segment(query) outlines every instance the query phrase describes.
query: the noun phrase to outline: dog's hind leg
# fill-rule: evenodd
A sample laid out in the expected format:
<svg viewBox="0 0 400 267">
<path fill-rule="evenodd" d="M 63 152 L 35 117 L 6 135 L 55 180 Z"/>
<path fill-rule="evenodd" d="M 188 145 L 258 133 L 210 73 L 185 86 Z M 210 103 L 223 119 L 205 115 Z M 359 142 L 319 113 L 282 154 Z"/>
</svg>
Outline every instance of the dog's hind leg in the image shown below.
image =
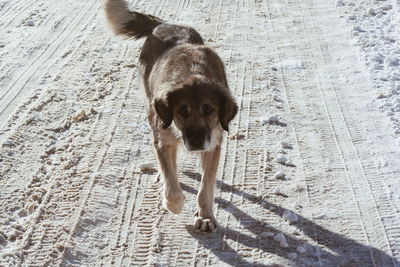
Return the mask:
<svg viewBox="0 0 400 267">
<path fill-rule="evenodd" d="M 164 190 L 163 193 L 164 200 L 164 204 L 167 209 L 173 213 L 180 213 L 183 208 L 185 197 L 179 184 L 177 174 L 176 159 L 177 149 L 177 145 L 164 145 L 160 147 L 156 146 L 157 153 L 159 164 L 162 174 Z"/>
<path fill-rule="evenodd" d="M 214 231 L 217 227 L 217 222 L 215 218 L 213 213 L 214 195 L 214 190 L 218 166 L 221 150 L 220 146 L 218 144 L 213 151 L 201 152 L 202 163 L 203 173 L 200 186 L 199 192 L 197 196 L 197 210 L 195 222 L 195 227 L 203 231 Z"/>
</svg>

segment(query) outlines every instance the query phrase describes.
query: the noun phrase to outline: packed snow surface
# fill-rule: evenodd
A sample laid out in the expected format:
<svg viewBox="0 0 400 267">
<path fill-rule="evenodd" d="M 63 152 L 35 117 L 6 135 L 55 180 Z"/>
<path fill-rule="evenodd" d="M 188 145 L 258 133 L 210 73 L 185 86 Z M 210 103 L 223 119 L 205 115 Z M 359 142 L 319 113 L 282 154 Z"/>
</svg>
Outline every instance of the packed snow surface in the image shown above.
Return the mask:
<svg viewBox="0 0 400 267">
<path fill-rule="evenodd" d="M 344 266 L 400 266 L 400 21 L 400 0 L 330 0 L 285 1 L 267 0 L 243 1 L 221 1 L 129 0 L 131 10 L 157 16 L 170 23 L 182 23 L 197 29 L 207 45 L 213 48 L 224 62 L 228 84 L 238 106 L 238 112 L 224 135 L 215 188 L 214 217 L 196 221 L 204 226 L 217 220 L 219 226 L 213 232 L 203 233 L 194 228 L 193 216 L 197 211 L 199 189 L 206 183 L 199 153 L 191 154 L 179 147 L 177 161 L 177 178 L 186 200 L 181 214 L 169 214 L 163 207 L 163 187 L 146 112 L 147 102 L 138 70 L 138 59 L 143 40 L 124 40 L 112 34 L 106 23 L 101 1 L 0 0 L 0 266 Z"/>
</svg>

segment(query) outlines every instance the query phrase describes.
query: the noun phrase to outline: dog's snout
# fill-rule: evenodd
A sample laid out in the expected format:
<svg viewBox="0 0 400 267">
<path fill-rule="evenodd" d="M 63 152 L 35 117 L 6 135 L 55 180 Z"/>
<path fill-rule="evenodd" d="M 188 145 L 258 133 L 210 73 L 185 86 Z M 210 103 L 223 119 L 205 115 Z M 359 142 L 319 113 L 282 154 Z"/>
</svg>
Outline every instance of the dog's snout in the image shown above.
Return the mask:
<svg viewBox="0 0 400 267">
<path fill-rule="evenodd" d="M 193 149 L 202 149 L 204 141 L 204 138 L 196 137 L 190 137 L 188 138 L 189 143 Z"/>
<path fill-rule="evenodd" d="M 207 130 L 202 128 L 189 128 L 184 135 L 185 135 L 185 140 L 186 146 L 189 151 L 202 150 L 204 149 L 204 145 L 207 137 Z"/>
</svg>

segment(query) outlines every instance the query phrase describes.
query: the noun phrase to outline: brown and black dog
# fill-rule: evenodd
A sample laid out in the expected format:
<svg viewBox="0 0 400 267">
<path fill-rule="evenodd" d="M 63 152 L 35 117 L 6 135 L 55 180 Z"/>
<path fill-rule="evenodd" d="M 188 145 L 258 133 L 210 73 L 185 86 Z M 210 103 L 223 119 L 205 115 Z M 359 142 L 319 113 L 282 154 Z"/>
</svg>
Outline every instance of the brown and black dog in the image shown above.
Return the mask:
<svg viewBox="0 0 400 267">
<path fill-rule="evenodd" d="M 205 45 L 200 34 L 191 27 L 168 24 L 156 17 L 128 10 L 128 3 L 123 0 L 105 0 L 106 17 L 113 30 L 117 34 L 136 39 L 146 37 L 139 59 L 139 70 L 143 80 L 148 102 L 148 119 L 154 135 L 154 145 L 156 149 L 164 187 L 163 195 L 166 208 L 173 213 L 181 213 L 185 198 L 178 181 L 176 161 L 177 147 L 182 141 L 186 150 L 201 153 L 203 174 L 197 200 L 197 208 L 195 226 L 202 231 L 212 231 L 218 226 L 213 214 L 214 192 L 215 183 L 222 142 L 223 130 L 228 131 L 228 125 L 237 113 L 237 106 L 228 87 L 223 63 L 217 54 L 209 47 Z"/>
</svg>

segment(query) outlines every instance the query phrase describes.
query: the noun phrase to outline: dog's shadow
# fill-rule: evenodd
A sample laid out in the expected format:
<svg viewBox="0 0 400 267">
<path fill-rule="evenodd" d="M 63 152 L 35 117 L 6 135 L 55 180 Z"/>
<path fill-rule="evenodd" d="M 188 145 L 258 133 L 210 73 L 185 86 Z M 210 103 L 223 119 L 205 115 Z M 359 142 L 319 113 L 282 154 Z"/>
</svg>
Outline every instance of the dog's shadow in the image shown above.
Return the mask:
<svg viewBox="0 0 400 267">
<path fill-rule="evenodd" d="M 295 212 L 299 219 L 299 223 L 293 225 L 299 229 L 297 230 L 312 239 L 318 246 L 309 243 L 305 244 L 297 238 L 290 234 L 284 233 L 290 247 L 286 249 L 280 247 L 278 243 L 271 239 L 261 237 L 262 232 L 266 231 L 276 233 L 280 231 L 270 225 L 266 226 L 265 222 L 259 220 L 247 214 L 228 201 L 216 196 L 215 201 L 219 208 L 228 212 L 240 222 L 247 222 L 242 224 L 243 228 L 251 232 L 252 236 L 247 235 L 228 227 L 224 227 L 220 225 L 217 231 L 212 233 L 202 233 L 197 230 L 191 225 L 186 226 L 188 233 L 199 241 L 202 246 L 207 249 L 222 261 L 233 266 L 275 266 L 270 264 L 256 264 L 243 259 L 239 251 L 233 248 L 227 244 L 226 240 L 231 240 L 238 243 L 241 246 L 253 249 L 257 248 L 263 252 L 265 252 L 289 259 L 288 253 L 292 252 L 296 252 L 296 245 L 301 245 L 306 248 L 306 252 L 303 257 L 299 255 L 295 261 L 302 266 L 388 266 L 400 267 L 400 262 L 395 258 L 378 249 L 362 244 L 343 235 L 331 231 L 300 215 Z M 252 203 L 259 205 L 262 209 L 266 209 L 265 202 L 269 207 L 267 212 L 272 212 L 281 217 L 285 209 L 275 204 L 263 200 L 264 204 L 261 204 L 260 198 L 245 192 L 223 182 L 217 180 L 217 185 L 221 191 L 238 195 Z M 201 177 L 199 173 L 186 171 L 183 174 L 195 180 L 200 181 Z M 185 184 L 181 184 L 183 190 L 192 194 L 197 194 L 197 190 Z"/>
</svg>

